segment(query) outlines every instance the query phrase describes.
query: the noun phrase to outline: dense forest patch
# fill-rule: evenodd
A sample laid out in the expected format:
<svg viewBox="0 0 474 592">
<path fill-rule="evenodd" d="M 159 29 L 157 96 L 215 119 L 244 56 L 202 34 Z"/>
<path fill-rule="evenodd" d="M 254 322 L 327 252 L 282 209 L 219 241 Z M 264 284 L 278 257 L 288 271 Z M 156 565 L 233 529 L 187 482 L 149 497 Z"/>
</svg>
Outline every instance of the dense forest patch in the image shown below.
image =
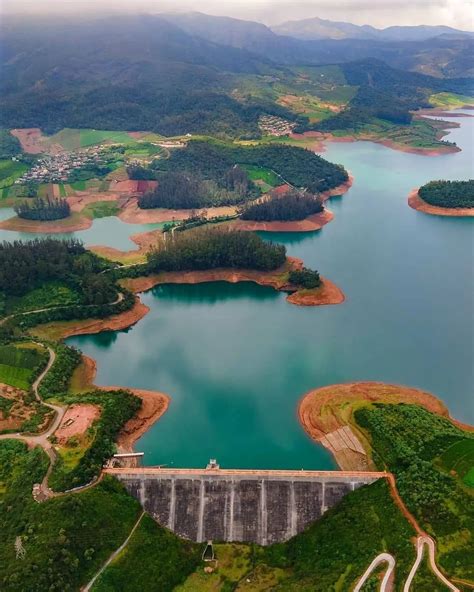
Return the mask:
<svg viewBox="0 0 474 592">
<path fill-rule="evenodd" d="M 289 221 L 302 220 L 311 215 L 322 212 L 324 208 L 322 200 L 309 193 L 292 190 L 282 195 L 271 195 L 260 200 L 243 208 L 239 216 L 244 220 L 265 221 Z"/>
<path fill-rule="evenodd" d="M 177 171 L 168 171 L 156 176 L 158 183 L 157 187 L 139 197 L 138 202 L 139 207 L 145 209 L 153 208 L 190 209 L 239 204 L 246 200 L 257 197 L 259 192 L 249 179 L 245 170 L 237 166 L 231 166 L 221 175 L 216 175 L 212 178 L 202 178 L 199 173 L 195 174 Z"/>
<path fill-rule="evenodd" d="M 286 260 L 286 250 L 284 246 L 266 242 L 256 235 L 252 233 L 216 228 L 209 229 L 205 228 L 181 233 L 174 233 L 171 239 L 164 240 L 158 248 L 150 252 L 148 256 L 148 267 L 151 272 L 170 271 L 191 271 L 221 268 L 250 269 L 266 271 L 275 270 L 284 264 Z"/>
<path fill-rule="evenodd" d="M 45 221 L 56 220 L 66 218 L 70 215 L 70 207 L 66 199 L 56 198 L 58 199 L 50 198 L 45 200 L 41 198 L 35 198 L 31 203 L 26 201 L 14 207 L 16 214 L 21 218 L 31 220 Z"/>
<path fill-rule="evenodd" d="M 432 181 L 422 186 L 418 191 L 419 196 L 426 202 L 434 206 L 449 208 L 474 208 L 474 179 L 466 181 L 448 181 L 442 180 L 436 181 Z"/>
</svg>

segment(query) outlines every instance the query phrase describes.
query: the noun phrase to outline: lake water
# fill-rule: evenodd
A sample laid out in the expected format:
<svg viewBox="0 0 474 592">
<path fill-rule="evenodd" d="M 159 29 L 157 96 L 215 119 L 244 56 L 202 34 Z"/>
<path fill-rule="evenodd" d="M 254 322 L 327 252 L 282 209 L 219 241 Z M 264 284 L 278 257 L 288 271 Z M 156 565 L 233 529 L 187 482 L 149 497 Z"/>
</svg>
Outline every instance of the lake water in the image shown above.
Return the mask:
<svg viewBox="0 0 474 592">
<path fill-rule="evenodd" d="M 113 216 L 112 217 L 100 218 L 93 220 L 91 227 L 85 230 L 75 232 L 61 233 L 38 233 L 22 232 L 0 229 L 0 241 L 29 240 L 39 237 L 50 236 L 54 238 L 66 239 L 75 237 L 83 241 L 86 246 L 103 245 L 126 251 L 139 248 L 130 238 L 131 235 L 149 231 L 163 226 L 163 223 L 155 224 L 129 224 L 124 222 L 117 217 Z M 16 215 L 12 208 L 0 208 L 0 221 L 6 220 Z"/>
<path fill-rule="evenodd" d="M 308 390 L 329 384 L 366 380 L 376 380 L 422 388 L 444 399 L 456 419 L 474 422 L 473 333 L 473 219 L 443 218 L 417 213 L 406 205 L 409 190 L 434 178 L 465 179 L 472 177 L 474 118 L 455 119 L 463 125 L 449 135 L 464 151 L 434 158 L 402 153 L 372 143 L 330 144 L 324 157 L 343 164 L 356 176 L 353 188 L 343 197 L 332 199 L 329 206 L 336 219 L 318 233 L 270 235 L 273 240 L 286 243 L 289 252 L 337 283 L 344 291 L 348 301 L 338 306 L 302 308 L 288 304 L 283 294 L 250 284 L 231 285 L 220 283 L 192 286 L 160 286 L 141 296 L 151 312 L 134 327 L 126 331 L 76 337 L 67 340 L 98 361 L 98 383 L 131 386 L 164 391 L 172 397 L 168 413 L 138 442 L 137 449 L 145 452 L 145 463 L 203 468 L 211 456 L 217 458 L 223 467 L 287 468 L 323 469 L 335 466 L 329 454 L 307 437 L 296 419 L 297 402 Z"/>
</svg>

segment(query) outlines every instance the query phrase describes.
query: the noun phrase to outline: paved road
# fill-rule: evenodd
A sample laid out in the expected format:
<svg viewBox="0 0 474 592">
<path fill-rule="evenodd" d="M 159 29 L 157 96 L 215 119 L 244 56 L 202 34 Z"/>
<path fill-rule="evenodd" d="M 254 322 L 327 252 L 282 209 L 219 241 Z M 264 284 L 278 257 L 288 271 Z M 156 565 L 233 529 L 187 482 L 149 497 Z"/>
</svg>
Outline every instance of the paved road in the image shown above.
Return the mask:
<svg viewBox="0 0 474 592">
<path fill-rule="evenodd" d="M 386 553 L 381 553 L 373 560 L 357 583 L 354 589 L 354 592 L 359 592 L 374 570 L 382 563 L 386 562 L 388 565 L 381 583 L 379 592 L 389 592 L 391 589 L 391 582 L 395 567 L 396 562 L 394 557 L 390 554 Z"/>
<path fill-rule="evenodd" d="M 426 535 L 423 535 L 418 537 L 416 542 L 417 556 L 403 588 L 403 592 L 410 592 L 412 583 L 414 578 L 423 558 L 425 545 L 428 546 L 429 560 L 431 570 L 442 583 L 450 590 L 454 592 L 460 592 L 459 588 L 449 581 L 439 569 L 436 563 L 435 552 L 435 543 L 432 538 Z"/>
</svg>

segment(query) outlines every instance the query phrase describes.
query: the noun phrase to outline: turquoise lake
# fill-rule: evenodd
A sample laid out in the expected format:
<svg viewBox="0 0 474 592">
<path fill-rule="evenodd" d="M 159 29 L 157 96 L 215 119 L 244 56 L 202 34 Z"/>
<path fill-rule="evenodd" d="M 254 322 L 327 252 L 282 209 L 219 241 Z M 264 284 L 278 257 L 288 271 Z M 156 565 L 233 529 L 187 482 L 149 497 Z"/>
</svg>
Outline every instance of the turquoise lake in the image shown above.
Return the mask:
<svg viewBox="0 0 474 592">
<path fill-rule="evenodd" d="M 409 190 L 435 178 L 466 179 L 473 176 L 473 118 L 456 119 L 462 126 L 449 135 L 464 151 L 439 157 L 427 157 L 398 152 L 372 143 L 330 144 L 324 157 L 343 164 L 356 177 L 353 187 L 345 196 L 328 202 L 336 218 L 321 231 L 307 234 L 265 234 L 265 238 L 285 243 L 290 255 L 297 256 L 339 285 L 348 297 L 343 305 L 301 309 L 285 302 L 285 295 L 251 284 L 217 283 L 193 286 L 161 286 L 141 295 L 151 312 L 131 330 L 71 338 L 67 341 L 98 361 L 97 383 L 140 387 L 167 392 L 171 397 L 170 409 L 137 444 L 137 449 L 145 452 L 145 463 L 202 468 L 212 456 L 224 467 L 325 469 L 335 466 L 328 453 L 309 439 L 299 425 L 296 414 L 298 401 L 308 390 L 333 383 L 373 380 L 408 385 L 429 391 L 446 401 L 453 416 L 466 422 L 474 422 L 473 331 L 473 297 L 474 219 L 435 217 L 416 212 L 406 205 Z M 100 243 L 115 246 L 137 230 L 104 220 Z"/>
</svg>

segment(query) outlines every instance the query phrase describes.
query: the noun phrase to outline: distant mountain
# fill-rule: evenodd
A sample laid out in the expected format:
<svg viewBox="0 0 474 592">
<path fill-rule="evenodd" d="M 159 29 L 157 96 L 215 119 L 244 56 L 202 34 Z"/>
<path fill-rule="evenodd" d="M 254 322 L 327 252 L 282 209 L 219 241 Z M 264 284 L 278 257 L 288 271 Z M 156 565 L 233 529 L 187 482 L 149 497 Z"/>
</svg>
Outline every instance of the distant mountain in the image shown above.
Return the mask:
<svg viewBox="0 0 474 592">
<path fill-rule="evenodd" d="M 288 29 L 283 30 L 278 27 L 271 29 L 259 23 L 226 17 L 218 17 L 194 12 L 177 14 L 164 14 L 160 16 L 192 35 L 220 44 L 246 50 L 277 63 L 290 65 L 339 63 L 370 58 L 380 58 L 395 67 L 441 77 L 471 76 L 474 72 L 472 56 L 474 51 L 474 35 L 445 27 L 391 27 L 382 31 L 369 26 L 359 26 L 346 23 L 337 23 L 320 19 L 312 19 L 290 23 Z M 309 30 L 318 26 L 320 32 L 318 37 Z M 403 41 L 399 39 L 402 34 L 407 38 Z M 417 36 L 419 40 L 408 40 Z"/>
<path fill-rule="evenodd" d="M 332 21 L 313 17 L 315 18 L 287 22 L 271 27 L 272 31 L 278 35 L 289 36 L 304 40 L 339 39 L 360 39 L 376 41 L 423 41 L 443 35 L 449 35 L 453 37 L 473 37 L 473 33 L 462 31 L 446 26 L 396 26 L 380 29 L 367 25 L 360 26 L 349 23 Z"/>
</svg>

